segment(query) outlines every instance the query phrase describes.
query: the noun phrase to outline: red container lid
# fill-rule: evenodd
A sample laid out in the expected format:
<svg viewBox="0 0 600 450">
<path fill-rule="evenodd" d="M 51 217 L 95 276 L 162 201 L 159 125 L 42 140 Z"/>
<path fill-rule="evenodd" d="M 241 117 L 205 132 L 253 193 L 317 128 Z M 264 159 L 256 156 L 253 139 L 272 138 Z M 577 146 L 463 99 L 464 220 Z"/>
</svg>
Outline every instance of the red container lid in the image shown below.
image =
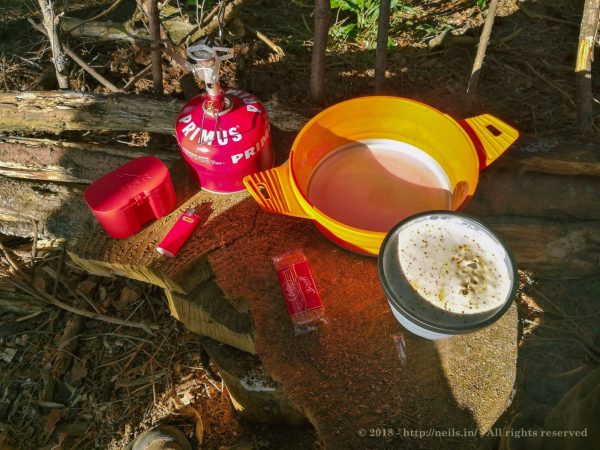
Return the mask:
<svg viewBox="0 0 600 450">
<path fill-rule="evenodd" d="M 153 156 L 145 156 L 133 160 L 93 182 L 85 192 L 85 199 L 91 209 L 96 213 L 112 213 L 124 210 L 134 201 L 141 196 L 150 196 L 154 190 L 158 189 L 166 182 L 171 183 L 168 168 L 157 158 Z"/>
</svg>

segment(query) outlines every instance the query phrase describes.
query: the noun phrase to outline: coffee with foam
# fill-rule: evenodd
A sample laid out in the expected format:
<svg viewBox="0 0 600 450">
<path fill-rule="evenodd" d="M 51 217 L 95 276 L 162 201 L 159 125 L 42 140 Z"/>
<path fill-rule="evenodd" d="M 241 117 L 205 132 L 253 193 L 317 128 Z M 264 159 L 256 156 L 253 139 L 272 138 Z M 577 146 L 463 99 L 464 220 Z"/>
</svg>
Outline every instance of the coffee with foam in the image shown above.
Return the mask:
<svg viewBox="0 0 600 450">
<path fill-rule="evenodd" d="M 490 317 L 505 304 L 512 291 L 514 280 L 512 263 L 505 248 L 491 233 L 474 221 L 460 215 L 434 214 L 409 221 L 397 230 L 394 245 L 386 251 L 398 251 L 395 263 L 388 266 L 386 276 L 395 270 L 400 272 L 396 278 L 395 287 L 404 308 L 414 316 L 434 325 L 445 326 L 469 326 Z"/>
</svg>

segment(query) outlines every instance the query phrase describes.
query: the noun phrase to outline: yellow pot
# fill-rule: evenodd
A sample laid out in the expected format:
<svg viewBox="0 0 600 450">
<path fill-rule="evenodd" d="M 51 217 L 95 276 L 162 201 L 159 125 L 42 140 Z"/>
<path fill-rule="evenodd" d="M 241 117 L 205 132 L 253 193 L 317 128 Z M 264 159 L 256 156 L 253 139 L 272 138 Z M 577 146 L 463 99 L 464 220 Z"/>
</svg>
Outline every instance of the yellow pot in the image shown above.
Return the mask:
<svg viewBox="0 0 600 450">
<path fill-rule="evenodd" d="M 353 99 L 336 104 L 323 111 L 310 120 L 299 133 L 292 146 L 288 162 L 276 168 L 246 176 L 243 181 L 249 191 L 263 209 L 275 213 L 311 219 L 324 234 L 338 244 L 351 250 L 371 255 L 377 255 L 386 232 L 359 229 L 340 222 L 322 212 L 309 201 L 307 193 L 309 181 L 316 166 L 332 152 L 346 144 L 367 139 L 386 139 L 404 142 L 424 151 L 441 166 L 449 180 L 452 191 L 451 210 L 460 210 L 475 193 L 480 170 L 489 165 L 508 149 L 518 136 L 518 131 L 491 115 L 485 114 L 458 122 L 446 114 L 420 102 L 399 97 L 371 96 Z M 398 222 L 405 218 L 398 216 Z"/>
</svg>

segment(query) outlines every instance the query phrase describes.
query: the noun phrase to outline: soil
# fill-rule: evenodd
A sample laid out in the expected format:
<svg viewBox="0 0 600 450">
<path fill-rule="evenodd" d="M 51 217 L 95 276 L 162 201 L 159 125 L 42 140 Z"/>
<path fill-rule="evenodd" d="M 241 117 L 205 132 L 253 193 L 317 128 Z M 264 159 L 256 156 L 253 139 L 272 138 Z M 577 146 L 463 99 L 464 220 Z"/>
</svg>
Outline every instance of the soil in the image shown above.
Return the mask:
<svg viewBox="0 0 600 450">
<path fill-rule="evenodd" d="M 15 278 L 15 272 L 2 256 L 0 283 L 0 297 L 21 299 L 19 308 L 0 308 L 0 448 L 28 449 L 59 448 L 126 448 L 137 433 L 164 421 L 179 425 L 196 445 L 201 434 L 204 448 L 313 448 L 320 444 L 311 428 L 285 429 L 247 423 L 237 417 L 220 380 L 200 349 L 199 337 L 184 330 L 169 314 L 162 291 L 140 283 L 89 276 L 66 263 L 56 295 L 87 308 L 85 296 L 109 316 L 165 325 L 153 334 L 87 319 L 80 326 L 65 372 L 52 374 L 61 337 L 71 316 L 63 311 L 41 306 L 2 277 Z M 459 118 L 486 112 L 495 114 L 524 132 L 539 135 L 572 135 L 576 128 L 574 65 L 583 0 L 528 1 L 502 0 L 479 84 L 479 97 L 471 110 L 465 109 L 465 93 L 484 17 L 472 0 L 406 0 L 392 18 L 386 93 L 418 99 Z M 227 38 L 237 56 L 223 65 L 223 83 L 250 91 L 265 101 L 276 95 L 280 102 L 306 115 L 344 99 L 373 93 L 374 54 L 368 33 L 355 39 L 336 38 L 328 49 L 326 95 L 319 107 L 308 100 L 312 31 L 312 2 L 246 1 L 240 20 L 265 34 L 284 49 L 285 56 L 278 55 L 239 26 L 231 26 Z M 598 325 L 600 284 L 596 279 L 564 281 L 531 279 L 525 283 L 519 300 L 520 350 L 515 401 L 496 425 L 505 426 L 516 413 L 541 405 L 551 406 L 600 362 L 600 329 Z M 0 90 L 43 90 L 56 88 L 47 40 L 30 28 L 26 18 L 40 19 L 36 1 L 7 0 L 0 8 Z M 150 63 L 148 48 L 126 43 L 102 43 L 80 38 L 69 43 L 97 70 L 119 87 Z M 55 280 L 44 268 L 59 269 L 60 252 L 39 250 L 34 264 L 30 259 L 32 241 L 0 238 L 37 287 L 53 292 Z M 93 139 L 145 147 L 150 141 L 173 149 L 174 140 L 145 133 L 97 133 Z M 86 19 L 105 9 L 111 2 L 72 0 L 67 2 L 68 14 Z M 106 90 L 75 64 L 69 73 L 74 90 L 106 92 Z M 184 98 L 179 79 L 183 71 L 167 60 L 165 64 L 165 95 Z M 121 22 L 132 16 L 134 2 L 125 2 L 105 18 Z M 152 95 L 151 74 L 135 82 L 135 93 Z M 600 97 L 600 77 L 595 62 L 593 84 L 595 96 Z M 90 137 L 72 131 L 60 137 L 84 141 Z M 490 439 L 480 445 L 493 448 L 498 442 Z M 340 23 L 347 14 L 341 11 L 336 17 Z M 197 433 L 200 416 L 204 432 Z M 433 47 L 433 38 L 443 42 Z M 600 123 L 597 107 L 595 122 Z"/>
</svg>

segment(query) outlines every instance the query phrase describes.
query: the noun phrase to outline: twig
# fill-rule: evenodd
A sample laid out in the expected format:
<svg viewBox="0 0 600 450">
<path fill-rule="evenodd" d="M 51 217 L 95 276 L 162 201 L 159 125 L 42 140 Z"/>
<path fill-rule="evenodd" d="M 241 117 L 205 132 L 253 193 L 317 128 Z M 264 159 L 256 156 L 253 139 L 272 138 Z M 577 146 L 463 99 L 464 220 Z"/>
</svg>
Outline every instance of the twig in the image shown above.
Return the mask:
<svg viewBox="0 0 600 450">
<path fill-rule="evenodd" d="M 94 78 L 104 86 L 112 92 L 122 92 L 122 90 L 117 87 L 104 77 L 95 70 L 84 61 L 73 51 L 65 44 L 63 44 L 63 48 L 66 54 L 70 57 L 80 66 Z"/>
<path fill-rule="evenodd" d="M 519 4 L 519 9 L 528 17 L 534 19 L 545 20 L 570 26 L 574 28 L 579 28 L 577 24 L 575 23 L 541 14 L 531 10 L 523 4 L 522 0 Z"/>
<path fill-rule="evenodd" d="M 3 253 L 10 266 L 12 267 L 14 271 L 18 273 L 21 272 L 21 268 L 19 266 L 9 253 L 7 249 L 4 246 L 0 240 L 0 249 Z"/>
<path fill-rule="evenodd" d="M 160 30 L 160 21 L 158 9 L 158 4 L 157 0 L 145 0 L 146 12 L 148 19 L 150 32 L 152 40 L 152 48 L 151 52 L 152 56 L 152 69 L 154 88 L 154 93 L 157 95 L 162 95 L 164 91 L 163 86 L 162 61 L 162 48 Z"/>
<path fill-rule="evenodd" d="M 245 28 L 251 33 L 256 35 L 256 37 L 266 44 L 269 47 L 277 54 L 281 56 L 286 56 L 282 48 L 276 44 L 261 32 L 243 23 L 244 28 Z"/>
<path fill-rule="evenodd" d="M 331 21 L 331 10 L 329 0 L 315 0 L 314 17 L 314 41 L 311 62 L 310 87 L 310 94 L 311 100 L 315 103 L 319 103 L 323 102 L 326 71 L 325 68 L 326 52 L 328 35 Z"/>
<path fill-rule="evenodd" d="M 59 30 L 57 18 L 55 16 L 53 1 L 51 0 L 38 0 L 43 16 L 43 26 L 49 39 L 55 68 L 56 76 L 60 89 L 69 89 L 68 68 L 68 60 L 63 52 L 62 45 L 59 34 Z"/>
<path fill-rule="evenodd" d="M 32 234 L 33 236 L 31 254 L 31 265 L 33 266 L 35 265 L 36 257 L 37 246 L 38 232 L 38 224 L 37 220 L 33 219 L 32 220 L 32 229 L 33 227 Z"/>
<path fill-rule="evenodd" d="M 600 347 L 597 346 L 594 341 L 580 331 L 578 324 L 572 317 L 567 314 L 555 303 L 551 300 L 545 295 L 537 289 L 533 288 L 534 293 L 535 292 L 552 306 L 558 315 L 567 319 L 571 323 L 572 329 L 567 331 L 569 331 L 579 338 L 578 342 L 580 341 L 587 345 L 589 349 L 597 355 L 600 355 Z"/>
<path fill-rule="evenodd" d="M 65 53 L 87 72 L 99 82 L 112 92 L 123 92 L 84 61 L 73 51 L 65 44 L 62 45 L 63 49 Z M 37 30 L 47 35 L 45 29 L 30 18 L 28 20 L 33 27 Z"/>
<path fill-rule="evenodd" d="M 498 4 L 498 0 L 491 0 L 487 13 L 486 19 L 479 43 L 476 56 L 467 88 L 466 109 L 470 110 L 476 95 L 478 83 L 485 56 L 486 50 L 488 45 L 494 22 Z"/>
<path fill-rule="evenodd" d="M 66 31 L 65 32 L 66 34 L 70 34 L 71 32 L 85 24 L 103 17 L 108 14 L 113 10 L 120 4 L 122 0 L 116 0 L 111 6 L 102 12 L 94 16 L 79 23 Z"/>
<path fill-rule="evenodd" d="M 82 317 L 78 316 L 71 316 L 67 321 L 57 349 L 57 354 L 52 369 L 52 373 L 55 378 L 59 377 L 65 372 L 68 367 L 74 352 L 77 346 L 77 340 L 78 338 L 84 323 Z"/>
<path fill-rule="evenodd" d="M 216 15 L 219 10 L 219 5 L 217 4 L 206 16 L 202 21 L 202 23 L 198 24 L 194 27 L 178 42 L 178 46 L 182 45 L 188 38 L 194 34 L 201 28 L 207 25 Z"/>
<path fill-rule="evenodd" d="M 39 291 L 32 286 L 31 283 L 27 284 L 8 278 L 7 282 L 31 295 L 36 298 L 44 301 L 64 310 L 85 317 L 113 324 L 142 329 L 151 335 L 155 335 L 152 330 L 157 330 L 161 328 L 156 325 L 149 325 L 144 323 L 127 321 L 88 311 L 66 304 L 44 292 Z M 27 280 L 26 276 L 20 273 L 21 276 Z"/>
<path fill-rule="evenodd" d="M 600 0 L 586 0 L 584 7 L 581 23 L 579 42 L 575 72 L 577 79 L 577 96 L 579 123 L 579 131 L 585 135 L 590 135 L 594 133 L 593 109 L 592 74 L 592 64 L 594 56 L 594 49 L 595 41 L 598 29 L 600 9 Z"/>
<path fill-rule="evenodd" d="M 544 76 L 539 72 L 527 61 L 523 60 L 522 64 L 526 65 L 531 72 L 535 75 L 542 81 L 562 94 L 569 102 L 573 107 L 577 107 L 575 103 L 569 94 L 561 88 L 553 83 Z"/>
<path fill-rule="evenodd" d="M 52 297 L 56 297 L 57 292 L 63 269 L 64 269 L 64 265 L 66 252 L 66 247 L 64 244 L 61 248 L 61 252 L 59 258 L 56 274 L 52 291 Z"/>
<path fill-rule="evenodd" d="M 126 91 L 133 86 L 136 82 L 150 71 L 152 67 L 150 64 L 143 69 L 135 75 L 130 78 L 128 82 L 124 85 L 123 90 L 124 91 Z"/>
<path fill-rule="evenodd" d="M 375 69 L 375 90 L 377 93 L 381 93 L 384 87 L 385 80 L 387 45 L 391 6 L 391 0 L 380 0 L 378 24 Z"/>
</svg>

